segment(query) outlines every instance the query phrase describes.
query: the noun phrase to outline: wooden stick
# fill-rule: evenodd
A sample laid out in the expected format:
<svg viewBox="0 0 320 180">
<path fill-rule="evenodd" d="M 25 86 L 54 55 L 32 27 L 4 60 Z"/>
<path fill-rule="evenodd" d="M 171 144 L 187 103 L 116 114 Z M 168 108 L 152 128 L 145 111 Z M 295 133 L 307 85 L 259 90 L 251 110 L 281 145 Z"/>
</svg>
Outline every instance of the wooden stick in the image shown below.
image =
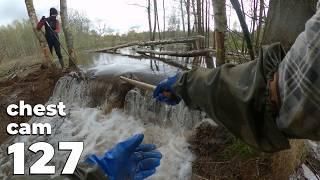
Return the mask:
<svg viewBox="0 0 320 180">
<path fill-rule="evenodd" d="M 156 86 L 149 84 L 139 81 L 131 79 L 121 76 L 120 75 L 120 79 L 125 81 L 137 87 L 147 90 L 154 91 L 156 87 Z"/>
</svg>

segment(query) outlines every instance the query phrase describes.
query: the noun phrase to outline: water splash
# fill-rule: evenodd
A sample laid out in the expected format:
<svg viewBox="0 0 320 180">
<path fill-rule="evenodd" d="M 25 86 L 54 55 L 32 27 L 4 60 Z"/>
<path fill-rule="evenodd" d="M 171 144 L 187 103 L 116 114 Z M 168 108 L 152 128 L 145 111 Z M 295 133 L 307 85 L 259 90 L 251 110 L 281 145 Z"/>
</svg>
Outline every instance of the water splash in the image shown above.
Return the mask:
<svg viewBox="0 0 320 180">
<path fill-rule="evenodd" d="M 55 147 L 56 154 L 49 165 L 55 165 L 57 173 L 61 172 L 69 152 L 57 151 L 59 141 L 84 141 L 84 150 L 81 159 L 82 162 L 86 155 L 94 153 L 101 154 L 118 142 L 127 138 L 137 133 L 145 133 L 145 143 L 155 143 L 163 155 L 161 165 L 157 170 L 157 174 L 151 179 L 189 179 L 191 175 L 192 162 L 195 158 L 189 149 L 189 145 L 186 138 L 186 133 L 193 125 L 204 117 L 202 113 L 195 111 L 190 112 L 183 104 L 173 108 L 156 102 L 153 100 L 150 93 L 143 94 L 138 90 L 134 89 L 129 92 L 126 97 L 126 103 L 124 111 L 120 110 L 114 110 L 108 115 L 103 114 L 101 106 L 106 98 L 107 89 L 112 85 L 102 81 L 88 80 L 80 81 L 74 78 L 66 76 L 60 79 L 56 86 L 52 96 L 47 104 L 53 104 L 63 100 L 66 106 L 67 116 L 62 118 L 58 116 L 50 117 L 32 117 L 29 123 L 50 123 L 52 127 L 52 135 L 44 136 L 17 136 L 9 140 L 0 147 L 1 152 L 0 157 L 0 179 L 6 179 L 11 176 L 12 170 L 12 156 L 7 156 L 7 147 L 16 142 L 25 142 L 26 147 L 35 142 L 43 141 L 49 143 Z M 41 155 L 31 153 L 26 150 L 26 156 L 25 173 L 28 169 Z M 99 92 L 100 101 L 95 100 L 94 97 Z"/>
</svg>

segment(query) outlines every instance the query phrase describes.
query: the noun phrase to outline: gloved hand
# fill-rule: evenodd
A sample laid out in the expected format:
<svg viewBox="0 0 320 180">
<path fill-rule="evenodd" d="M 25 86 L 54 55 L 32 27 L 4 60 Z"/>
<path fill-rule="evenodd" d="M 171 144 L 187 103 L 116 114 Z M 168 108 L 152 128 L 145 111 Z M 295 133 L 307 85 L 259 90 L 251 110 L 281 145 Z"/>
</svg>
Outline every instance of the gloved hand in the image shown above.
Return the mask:
<svg viewBox="0 0 320 180">
<path fill-rule="evenodd" d="M 40 21 L 44 22 L 46 19 L 45 15 L 44 17 L 43 15 Z"/>
<path fill-rule="evenodd" d="M 178 105 L 181 100 L 182 99 L 175 95 L 173 90 L 172 87 L 178 79 L 179 74 L 174 75 L 176 76 L 170 77 L 168 78 L 159 83 L 153 93 L 153 97 L 157 99 L 158 101 L 163 102 L 164 102 L 169 105 Z"/>
<path fill-rule="evenodd" d="M 90 155 L 86 160 L 86 162 L 96 164 L 107 174 L 109 179 L 116 180 L 123 180 L 127 179 L 142 180 L 150 176 L 155 173 L 156 167 L 160 165 L 160 161 L 162 157 L 161 153 L 156 150 L 156 146 L 153 144 L 140 144 L 143 140 L 144 136 L 143 134 L 138 134 L 130 138 L 125 141 L 119 143 L 113 148 L 107 152 L 101 157 L 94 155 Z"/>
</svg>

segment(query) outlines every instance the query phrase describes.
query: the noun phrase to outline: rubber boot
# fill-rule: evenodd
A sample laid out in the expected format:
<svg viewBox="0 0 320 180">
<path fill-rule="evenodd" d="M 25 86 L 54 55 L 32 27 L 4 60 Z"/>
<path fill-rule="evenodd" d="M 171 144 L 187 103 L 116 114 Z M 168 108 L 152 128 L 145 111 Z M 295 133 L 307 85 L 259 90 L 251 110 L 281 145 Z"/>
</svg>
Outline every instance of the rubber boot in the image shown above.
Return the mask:
<svg viewBox="0 0 320 180">
<path fill-rule="evenodd" d="M 61 64 L 62 69 L 64 69 L 64 63 L 63 58 L 59 58 L 60 66 Z"/>
</svg>

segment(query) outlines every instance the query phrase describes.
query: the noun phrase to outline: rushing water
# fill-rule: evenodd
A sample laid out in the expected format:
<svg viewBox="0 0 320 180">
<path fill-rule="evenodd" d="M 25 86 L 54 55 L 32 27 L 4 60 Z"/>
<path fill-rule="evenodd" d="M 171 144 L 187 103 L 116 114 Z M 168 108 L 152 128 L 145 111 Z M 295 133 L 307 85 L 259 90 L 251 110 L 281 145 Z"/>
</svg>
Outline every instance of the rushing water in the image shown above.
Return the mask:
<svg viewBox="0 0 320 180">
<path fill-rule="evenodd" d="M 52 135 L 42 136 L 17 136 L 9 140 L 0 147 L 1 152 L 0 157 L 0 179 L 7 179 L 12 174 L 12 156 L 8 156 L 6 152 L 8 146 L 16 142 L 25 142 L 27 148 L 31 143 L 43 141 L 50 143 L 55 149 L 56 154 L 53 159 L 49 164 L 55 165 L 57 173 L 61 172 L 68 155 L 68 152 L 57 151 L 57 146 L 59 141 L 84 141 L 84 150 L 82 154 L 81 161 L 83 161 L 86 155 L 94 153 L 101 154 L 118 142 L 127 138 L 137 133 L 145 133 L 145 143 L 155 143 L 163 155 L 161 166 L 157 169 L 157 173 L 150 179 L 190 179 L 192 171 L 192 162 L 195 157 L 191 152 L 186 137 L 194 125 L 204 118 L 204 114 L 197 111 L 191 111 L 182 103 L 175 107 L 170 107 L 159 103 L 152 99 L 151 93 L 142 92 L 138 89 L 133 89 L 126 95 L 125 102 L 125 108 L 122 110 L 116 109 L 108 114 L 103 114 L 103 104 L 108 94 L 99 95 L 100 102 L 95 102 L 94 97 L 99 92 L 105 92 L 113 85 L 107 83 L 107 79 L 122 75 L 128 75 L 140 78 L 152 83 L 156 83 L 166 76 L 176 73 L 177 69 L 168 66 L 164 64 L 159 63 L 159 71 L 152 70 L 148 60 L 138 60 L 114 55 L 100 54 L 95 57 L 93 62 L 82 67 L 91 74 L 93 79 L 81 80 L 68 76 L 62 77 L 58 82 L 50 99 L 46 104 L 55 104 L 61 101 L 66 105 L 67 116 L 62 118 L 60 116 L 48 117 L 32 117 L 29 123 L 50 123 L 52 127 Z M 39 158 L 41 153 L 36 154 L 26 151 L 26 159 L 25 172 L 27 173 L 30 166 Z"/>
</svg>

